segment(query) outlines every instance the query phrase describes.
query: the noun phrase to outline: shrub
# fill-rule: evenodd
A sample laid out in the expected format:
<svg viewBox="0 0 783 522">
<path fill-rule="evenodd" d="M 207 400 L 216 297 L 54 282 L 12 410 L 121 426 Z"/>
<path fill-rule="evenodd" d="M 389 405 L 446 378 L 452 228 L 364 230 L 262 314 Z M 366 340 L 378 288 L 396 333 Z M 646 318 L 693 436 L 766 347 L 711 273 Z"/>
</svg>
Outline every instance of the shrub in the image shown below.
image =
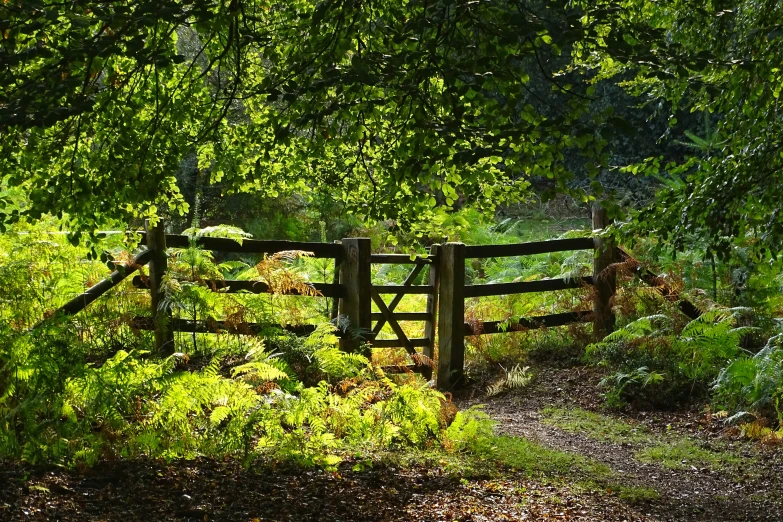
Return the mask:
<svg viewBox="0 0 783 522">
<path fill-rule="evenodd" d="M 783 335 L 779 334 L 770 338 L 765 347 L 755 354 L 741 354 L 730 362 L 720 373 L 715 381 L 714 392 L 716 401 L 723 407 L 733 411 L 740 411 L 734 417 L 740 417 L 748 410 L 757 412 L 767 417 L 776 416 L 779 424 L 783 424 L 783 415 L 781 401 L 783 397 Z"/>
<path fill-rule="evenodd" d="M 587 357 L 599 363 L 617 370 L 601 382 L 610 389 L 607 396 L 611 405 L 617 406 L 626 401 L 644 403 L 657 407 L 670 407 L 674 403 L 705 394 L 723 367 L 741 352 L 740 340 L 754 328 L 736 325 L 739 318 L 749 310 L 742 308 L 710 310 L 689 323 L 679 332 L 674 330 L 670 316 L 658 315 L 643 317 L 610 334 L 600 342 L 588 346 Z"/>
</svg>

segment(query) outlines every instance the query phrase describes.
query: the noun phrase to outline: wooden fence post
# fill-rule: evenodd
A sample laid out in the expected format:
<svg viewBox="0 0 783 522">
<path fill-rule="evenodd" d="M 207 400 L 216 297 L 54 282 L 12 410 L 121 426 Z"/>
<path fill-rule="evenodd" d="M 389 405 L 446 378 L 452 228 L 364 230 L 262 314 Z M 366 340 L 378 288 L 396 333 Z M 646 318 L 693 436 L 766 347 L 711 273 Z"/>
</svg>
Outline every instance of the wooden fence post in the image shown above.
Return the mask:
<svg viewBox="0 0 783 522">
<path fill-rule="evenodd" d="M 461 243 L 447 243 L 440 247 L 438 256 L 439 264 L 438 270 L 440 279 L 439 296 L 438 339 L 438 360 L 437 387 L 441 390 L 450 390 L 462 382 L 465 350 L 464 341 L 465 334 L 464 317 L 465 250 L 465 245 Z"/>
<path fill-rule="evenodd" d="M 333 271 L 333 275 L 332 284 L 337 285 L 340 283 L 340 273 L 341 257 L 335 257 L 334 262 Z M 333 296 L 332 300 L 330 314 L 330 320 L 333 321 L 338 317 L 339 313 L 339 298 Z M 339 245 L 341 241 L 335 240 L 334 243 Z"/>
<path fill-rule="evenodd" d="M 439 279 L 439 244 L 434 244 L 430 246 L 429 257 L 432 261 L 429 267 L 429 286 L 432 288 L 431 293 L 427 295 L 426 311 L 428 318 L 425 324 L 425 332 L 424 337 L 427 338 L 427 345 L 423 347 L 423 355 L 429 359 L 434 361 L 434 348 L 437 331 Z M 428 381 L 432 378 L 433 370 L 432 366 L 423 369 L 422 374 Z"/>
<path fill-rule="evenodd" d="M 167 270 L 166 240 L 163 220 L 159 220 L 156 226 L 151 226 L 149 220 L 145 220 L 147 246 L 151 254 L 149 265 L 149 280 L 152 314 L 155 338 L 155 348 L 158 355 L 166 356 L 174 353 L 174 339 L 171 327 L 171 312 L 160 310 L 161 301 L 162 279 Z"/>
<path fill-rule="evenodd" d="M 371 242 L 369 238 L 347 238 L 342 240 L 343 254 L 340 268 L 341 282 L 345 292 L 344 296 L 340 301 L 340 314 L 348 318 L 350 330 L 341 340 L 341 349 L 350 352 L 358 352 L 361 345 L 367 339 L 361 338 L 371 331 L 372 290 L 371 273 Z"/>
<path fill-rule="evenodd" d="M 598 341 L 613 331 L 615 322 L 615 317 L 612 311 L 611 302 L 616 290 L 616 273 L 614 269 L 609 267 L 615 260 L 615 250 L 612 240 L 599 237 L 594 237 L 594 253 L 593 280 L 595 291 L 595 296 L 593 308 L 594 320 L 594 336 Z M 599 202 L 594 202 L 592 209 L 592 225 L 593 231 L 602 230 L 611 224 L 611 220 L 608 218 L 606 209 L 601 206 Z"/>
</svg>

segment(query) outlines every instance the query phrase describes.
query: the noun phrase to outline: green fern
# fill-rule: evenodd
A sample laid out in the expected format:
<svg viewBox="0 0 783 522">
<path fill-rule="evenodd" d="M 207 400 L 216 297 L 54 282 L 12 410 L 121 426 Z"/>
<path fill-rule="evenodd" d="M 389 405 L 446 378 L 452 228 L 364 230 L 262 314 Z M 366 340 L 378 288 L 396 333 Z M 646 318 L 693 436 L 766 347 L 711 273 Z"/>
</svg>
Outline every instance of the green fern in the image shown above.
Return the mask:
<svg viewBox="0 0 783 522">
<path fill-rule="evenodd" d="M 237 227 L 226 225 L 219 225 L 203 228 L 191 228 L 187 229 L 182 233 L 195 240 L 204 237 L 214 237 L 232 239 L 241 245 L 244 239 L 248 239 L 252 237 L 252 235 Z"/>
<path fill-rule="evenodd" d="M 745 308 L 721 308 L 706 311 L 698 318 L 686 324 L 679 333 L 675 331 L 673 321 L 665 315 L 655 315 L 639 318 L 607 336 L 600 342 L 587 346 L 587 357 L 606 365 L 618 367 L 617 371 L 601 382 L 611 388 L 607 397 L 612 403 L 620 404 L 623 397 L 646 397 L 654 401 L 669 401 L 684 393 L 690 394 L 696 386 L 705 391 L 707 386 L 727 364 L 741 353 L 740 342 L 743 336 L 753 332 L 755 328 L 737 325 L 740 318 L 750 311 Z M 646 388 L 656 388 L 658 393 L 651 392 Z"/>
<path fill-rule="evenodd" d="M 775 408 L 779 422 L 783 422 L 783 416 L 777 407 L 777 403 L 783 396 L 783 349 L 781 345 L 783 335 L 779 334 L 770 338 L 765 347 L 754 355 L 743 354 L 731 361 L 720 373 L 715 381 L 714 388 L 717 399 L 726 407 L 734 410 L 743 409 L 761 411 Z"/>
<path fill-rule="evenodd" d="M 343 352 L 339 347 L 339 339 L 336 335 L 337 328 L 328 322 L 318 326 L 304 343 L 303 348 L 305 352 L 311 359 L 313 368 L 320 373 L 327 379 L 334 382 L 357 376 L 369 363 L 369 359 L 360 354 Z"/>
</svg>

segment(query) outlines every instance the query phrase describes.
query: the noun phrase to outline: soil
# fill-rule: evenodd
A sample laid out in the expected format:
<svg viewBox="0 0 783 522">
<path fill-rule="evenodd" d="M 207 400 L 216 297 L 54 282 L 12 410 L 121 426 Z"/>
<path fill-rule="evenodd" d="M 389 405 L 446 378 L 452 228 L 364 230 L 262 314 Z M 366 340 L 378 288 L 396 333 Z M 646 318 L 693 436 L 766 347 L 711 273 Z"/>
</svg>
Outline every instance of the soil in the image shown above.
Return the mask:
<svg viewBox="0 0 783 522">
<path fill-rule="evenodd" d="M 574 452 L 608 465 L 626 486 L 655 488 L 660 499 L 628 502 L 613 492 L 582 488 L 568 479 L 541 479 L 508 472 L 500 478 L 464 479 L 444 473 L 442 469 L 386 467 L 357 472 L 342 468 L 339 472 L 243 467 L 234 461 L 197 460 L 169 462 L 142 460 L 107 462 L 83 471 L 10 466 L 0 469 L 0 520 L 54 520 L 309 521 L 463 521 L 534 520 L 609 521 L 707 520 L 714 521 L 783 520 L 783 461 L 780 450 L 728 438 L 719 424 L 707 421 L 700 409 L 678 413 L 636 412 L 625 420 L 641 423 L 650 431 L 688 434 L 702 444 L 730 444 L 744 456 L 757 457 L 737 471 L 690 468 L 672 471 L 657 464 L 643 464 L 634 459 L 635 444 L 594 440 L 586 435 L 570 433 L 542 422 L 541 409 L 549 405 L 598 409 L 600 402 L 596 371 L 584 368 L 538 368 L 536 380 L 528 387 L 491 398 L 484 397 L 478 388 L 468 392 L 456 402 L 463 408 L 480 402 L 499 423 L 498 432 L 525 437 L 552 448 Z"/>
</svg>

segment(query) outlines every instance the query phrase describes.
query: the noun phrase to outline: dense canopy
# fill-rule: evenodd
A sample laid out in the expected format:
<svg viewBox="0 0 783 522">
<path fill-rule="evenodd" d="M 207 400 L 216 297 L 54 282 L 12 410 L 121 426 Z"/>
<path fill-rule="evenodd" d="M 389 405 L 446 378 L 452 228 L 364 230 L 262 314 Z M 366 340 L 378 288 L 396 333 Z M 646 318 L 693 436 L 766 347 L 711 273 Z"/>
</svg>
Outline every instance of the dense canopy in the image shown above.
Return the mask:
<svg viewBox="0 0 783 522">
<path fill-rule="evenodd" d="M 593 24 L 559 3 L 386 1 L 309 2 L 224 1 L 54 2 L 42 1 L 4 2 L 2 18 L 4 67 L 0 81 L 5 182 L 12 186 L 28 184 L 33 217 L 47 211 L 66 212 L 88 228 L 110 218 L 127 218 L 152 212 L 150 204 L 162 203 L 175 212 L 184 208 L 173 178 L 185 154 L 197 152 L 199 166 L 227 191 L 257 189 L 273 192 L 303 183 L 335 187 L 349 204 L 374 217 L 404 217 L 407 211 L 434 207 L 436 193 L 449 205 L 462 196 L 490 205 L 522 196 L 531 176 L 544 176 L 564 183 L 570 178 L 562 159 L 574 148 L 594 157 L 604 144 L 595 122 L 585 118 L 590 86 L 569 84 L 568 75 L 559 74 L 563 50 L 596 37 Z M 531 75 L 542 79 L 547 88 L 531 87 Z"/>
<path fill-rule="evenodd" d="M 671 1 L 577 2 L 512 0 L 312 1 L 221 0 L 110 2 L 5 1 L 0 8 L 3 68 L 0 77 L 3 185 L 24 186 L 30 197 L 26 214 L 67 213 L 79 228 L 91 229 L 111 219 L 127 220 L 162 212 L 184 212 L 187 206 L 175 179 L 186 158 L 196 155 L 198 170 L 225 193 L 260 190 L 270 194 L 307 188 L 329 190 L 352 210 L 373 218 L 394 218 L 404 225 L 439 206 L 467 200 L 481 209 L 526 198 L 531 181 L 547 194 L 567 191 L 583 199 L 602 196 L 602 183 L 573 183 L 602 173 L 621 180 L 630 172 L 651 174 L 665 182 L 657 200 L 634 219 L 637 228 L 680 246 L 690 237 L 705 237 L 719 254 L 748 232 L 758 239 L 759 253 L 779 249 L 783 223 L 776 209 L 780 164 L 781 7 L 776 1 L 711 2 Z M 662 118 L 670 128 L 652 145 L 649 137 L 631 141 L 631 147 L 653 152 L 648 160 L 624 157 L 629 142 L 617 139 L 642 129 L 626 123 L 642 114 L 652 130 Z M 619 101 L 618 85 L 637 99 Z M 2 213 L 15 216 L 8 200 Z"/>
</svg>

